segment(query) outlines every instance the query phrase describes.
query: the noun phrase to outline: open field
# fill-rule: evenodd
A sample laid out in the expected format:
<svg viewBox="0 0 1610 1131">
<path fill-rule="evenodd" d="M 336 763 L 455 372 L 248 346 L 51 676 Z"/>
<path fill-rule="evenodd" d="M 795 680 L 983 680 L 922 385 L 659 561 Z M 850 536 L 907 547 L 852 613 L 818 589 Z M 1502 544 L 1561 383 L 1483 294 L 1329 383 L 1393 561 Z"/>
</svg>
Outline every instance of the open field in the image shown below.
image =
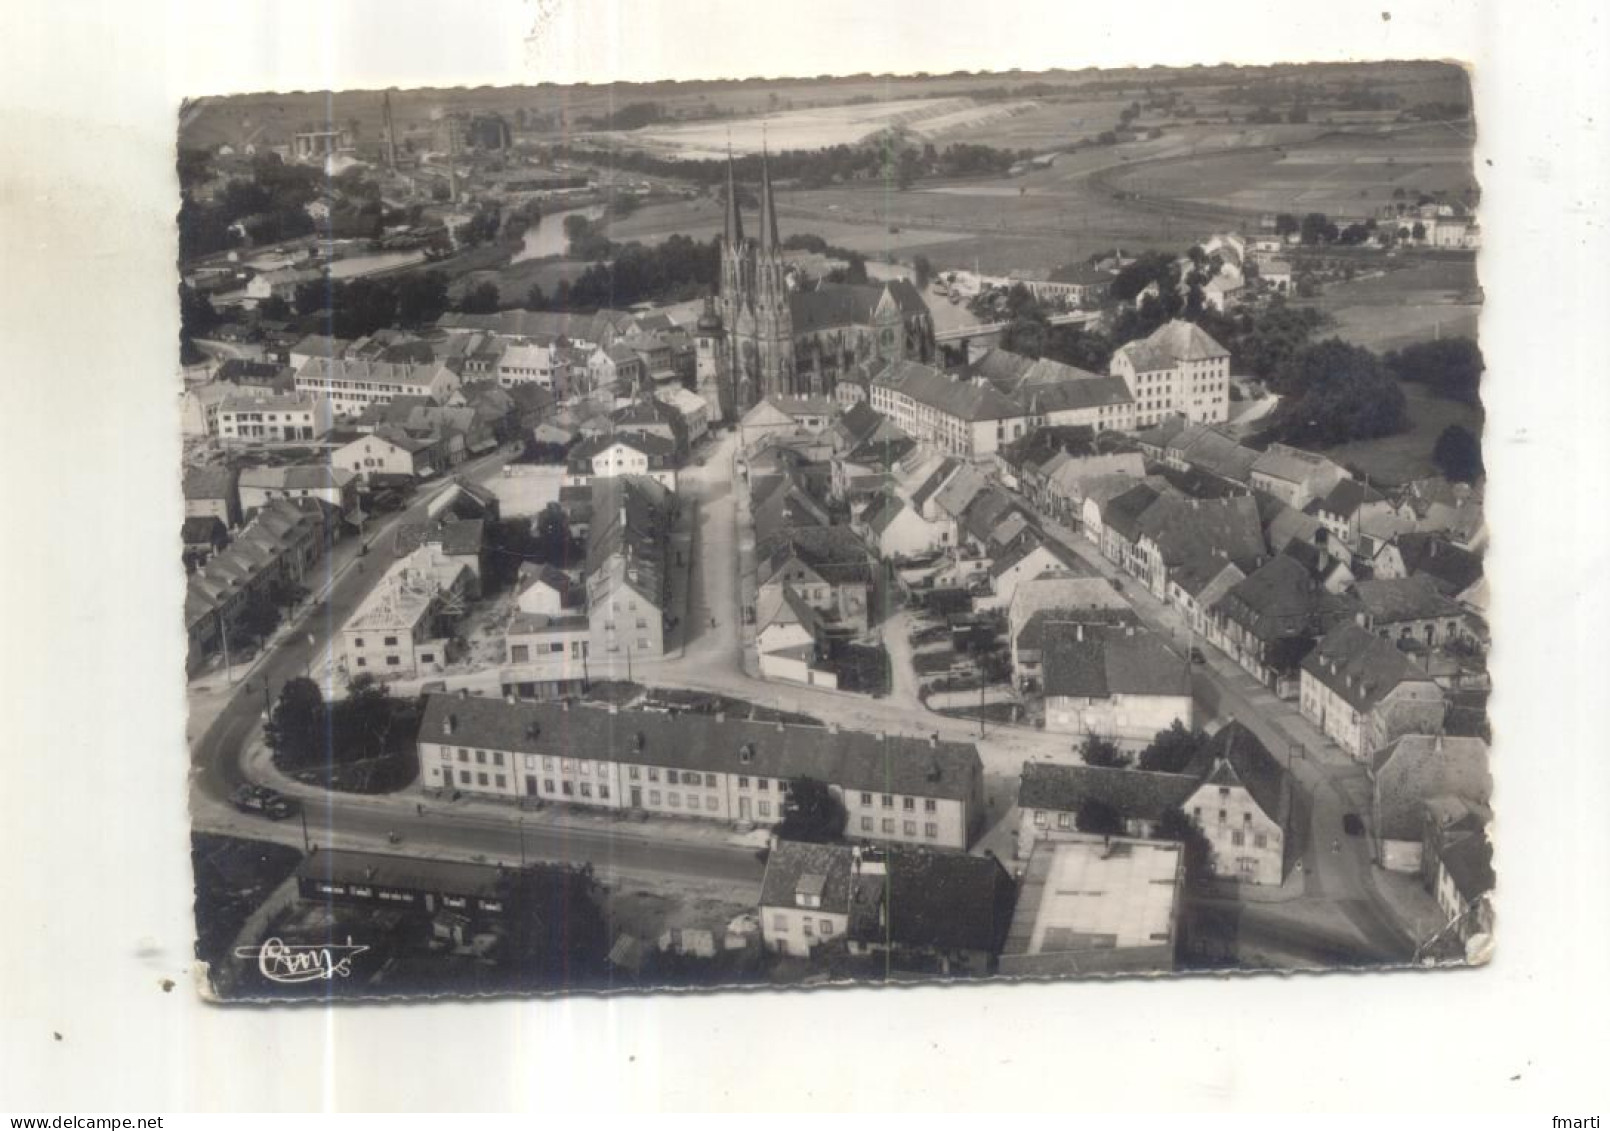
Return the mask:
<svg viewBox="0 0 1610 1131">
<path fill-rule="evenodd" d="M 1248 106 L 1234 97 L 1236 88 L 1278 81 L 1365 82 L 1400 97 L 1405 104 L 1466 98 L 1467 82 L 1457 67 L 1434 63 L 1378 63 L 1313 68 L 1289 67 L 1095 70 L 931 75 L 834 77 L 398 90 L 391 93 L 393 115 L 401 139 L 427 139 L 441 114 L 497 112 L 506 116 L 524 140 L 557 141 L 585 126 L 581 123 L 634 103 L 653 102 L 676 124 L 701 125 L 699 120 L 734 119 L 928 100 L 924 115 L 943 130 L 944 139 L 1014 147 L 1055 148 L 1065 128 L 1062 119 L 1100 131 L 1116 118 L 1116 108 L 1159 92 L 1177 93 L 1191 108 L 1191 117 L 1244 115 Z M 187 146 L 287 144 L 292 133 L 333 123 L 354 128 L 358 146 L 376 146 L 381 132 L 382 96 L 380 91 L 265 93 L 200 99 L 184 107 L 180 130 Z M 1004 116 L 969 113 L 1014 102 L 1036 104 L 1041 108 Z M 978 106 L 933 110 L 939 100 L 961 100 Z M 1343 115 L 1317 103 L 1315 117 Z M 725 152 L 725 120 L 718 141 Z"/>
<path fill-rule="evenodd" d="M 964 97 L 943 97 L 830 105 L 773 112 L 758 117 L 653 125 L 629 131 L 581 135 L 591 140 L 607 140 L 610 144 L 635 148 L 672 158 L 718 159 L 730 151 L 741 154 L 759 153 L 770 142 L 772 149 L 810 150 L 857 143 L 896 126 L 923 138 L 936 138 L 957 130 L 988 128 L 1039 108 L 1033 101 L 986 102 Z"/>
<path fill-rule="evenodd" d="M 1360 131 L 1336 132 L 1301 145 L 1273 141 L 1265 143 L 1287 146 L 1254 153 L 1191 156 L 1155 162 L 1108 177 L 1108 183 L 1117 189 L 1155 199 L 1181 200 L 1254 212 L 1286 211 L 1296 214 L 1313 211 L 1345 216 L 1366 215 L 1391 202 L 1394 190 L 1401 189 L 1410 197 L 1442 191 L 1457 199 L 1476 187 L 1470 141 L 1450 127 L 1428 126 L 1384 135 Z"/>
<path fill-rule="evenodd" d="M 1437 337 L 1475 336 L 1480 307 L 1474 258 L 1467 257 L 1430 260 L 1369 277 L 1327 286 L 1321 297 L 1306 305 L 1316 306 L 1330 316 L 1333 325 L 1328 331 L 1346 341 L 1381 352 Z"/>
<path fill-rule="evenodd" d="M 1419 385 L 1403 384 L 1413 427 L 1409 432 L 1376 440 L 1354 442 L 1325 449 L 1325 454 L 1339 464 L 1356 467 L 1366 473 L 1372 483 L 1389 487 L 1411 479 L 1437 475 L 1439 471 L 1431 459 L 1431 452 L 1440 433 L 1450 424 L 1459 424 L 1478 436 L 1482 436 L 1482 416 L 1480 412 L 1460 403 L 1431 396 Z"/>
</svg>

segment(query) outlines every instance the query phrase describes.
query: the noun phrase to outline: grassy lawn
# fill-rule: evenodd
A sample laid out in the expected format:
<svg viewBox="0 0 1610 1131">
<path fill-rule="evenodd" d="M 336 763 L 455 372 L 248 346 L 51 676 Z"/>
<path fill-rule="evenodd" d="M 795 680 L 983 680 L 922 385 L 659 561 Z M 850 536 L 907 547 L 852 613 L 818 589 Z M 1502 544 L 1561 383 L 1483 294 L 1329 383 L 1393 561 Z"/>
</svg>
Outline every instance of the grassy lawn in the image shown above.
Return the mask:
<svg viewBox="0 0 1610 1131">
<path fill-rule="evenodd" d="M 1325 450 L 1325 454 L 1340 464 L 1357 467 L 1368 475 L 1372 484 L 1395 485 L 1411 479 L 1440 474 L 1430 456 L 1438 435 L 1450 424 L 1460 424 L 1480 437 L 1482 429 L 1482 416 L 1478 411 L 1462 404 L 1430 396 L 1419 386 L 1405 384 L 1404 390 L 1413 427 L 1406 433 L 1381 439 L 1343 444 Z"/>
</svg>

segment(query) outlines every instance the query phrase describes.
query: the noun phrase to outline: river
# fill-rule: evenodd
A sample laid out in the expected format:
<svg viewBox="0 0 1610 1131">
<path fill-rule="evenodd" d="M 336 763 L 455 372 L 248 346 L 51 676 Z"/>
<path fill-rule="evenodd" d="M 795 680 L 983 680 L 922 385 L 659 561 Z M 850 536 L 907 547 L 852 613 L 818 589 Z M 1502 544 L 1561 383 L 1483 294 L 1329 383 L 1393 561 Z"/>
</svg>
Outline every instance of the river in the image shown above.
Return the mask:
<svg viewBox="0 0 1610 1131">
<path fill-rule="evenodd" d="M 524 235 L 521 249 L 512 257 L 511 263 L 564 255 L 568 249 L 568 242 L 564 230 L 565 218 L 572 215 L 581 215 L 591 220 L 599 219 L 605 210 L 600 206 L 590 206 L 543 214 L 539 223 L 528 228 Z"/>
</svg>

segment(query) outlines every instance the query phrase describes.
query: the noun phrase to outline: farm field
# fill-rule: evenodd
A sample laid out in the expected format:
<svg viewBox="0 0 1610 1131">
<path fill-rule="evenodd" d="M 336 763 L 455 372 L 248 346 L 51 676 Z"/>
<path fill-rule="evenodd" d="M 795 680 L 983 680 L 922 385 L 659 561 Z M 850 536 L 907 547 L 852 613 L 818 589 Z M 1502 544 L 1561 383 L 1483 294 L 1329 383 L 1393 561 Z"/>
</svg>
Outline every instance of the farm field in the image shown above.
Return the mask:
<svg viewBox="0 0 1610 1131">
<path fill-rule="evenodd" d="M 1334 321 L 1334 329 L 1327 331 L 1347 342 L 1383 352 L 1439 337 L 1476 337 L 1481 306 L 1469 304 L 1425 304 L 1403 306 L 1394 308 L 1378 305 L 1344 307 L 1330 312 Z"/>
<path fill-rule="evenodd" d="M 1437 125 L 1380 136 L 1359 133 L 1336 134 L 1301 145 L 1269 141 L 1289 148 L 1217 156 L 1200 155 L 1156 162 L 1108 176 L 1108 183 L 1121 191 L 1136 192 L 1147 198 L 1188 201 L 1254 212 L 1288 211 L 1297 214 L 1314 211 L 1343 216 L 1367 215 L 1392 202 L 1393 191 L 1400 188 L 1411 197 L 1444 191 L 1457 200 L 1476 187 L 1469 142 Z"/>
<path fill-rule="evenodd" d="M 1351 282 L 1328 285 L 1321 297 L 1312 303 L 1331 317 L 1333 326 L 1327 331 L 1346 341 L 1381 352 L 1441 336 L 1475 336 L 1481 307 L 1474 260 L 1470 258 L 1432 260 Z"/>
<path fill-rule="evenodd" d="M 1032 101 L 984 102 L 966 96 L 852 103 L 767 112 L 764 116 L 653 125 L 634 130 L 583 135 L 669 157 L 691 159 L 718 159 L 729 150 L 741 154 L 761 153 L 769 135 L 776 150 L 778 138 L 786 138 L 788 149 L 805 150 L 855 144 L 890 127 L 901 127 L 920 137 L 938 137 L 960 129 L 988 127 L 1036 110 L 1039 104 Z"/>
<path fill-rule="evenodd" d="M 1355 467 L 1367 474 L 1372 483 L 1391 487 L 1411 479 L 1436 475 L 1440 473 L 1430 457 L 1439 434 L 1450 424 L 1461 425 L 1479 437 L 1482 433 L 1482 414 L 1477 410 L 1457 402 L 1431 396 L 1420 385 L 1404 384 L 1403 388 L 1413 426 L 1409 432 L 1375 440 L 1353 442 L 1324 449 L 1326 455 L 1339 464 Z"/>
</svg>

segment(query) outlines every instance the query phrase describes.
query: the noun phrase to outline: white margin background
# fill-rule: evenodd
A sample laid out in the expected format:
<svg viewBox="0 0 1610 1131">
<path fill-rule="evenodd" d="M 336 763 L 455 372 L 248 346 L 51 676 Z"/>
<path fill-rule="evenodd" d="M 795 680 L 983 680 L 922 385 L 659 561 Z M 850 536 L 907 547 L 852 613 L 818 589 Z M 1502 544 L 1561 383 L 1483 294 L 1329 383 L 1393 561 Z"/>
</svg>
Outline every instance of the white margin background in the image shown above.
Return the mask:
<svg viewBox="0 0 1610 1131">
<path fill-rule="evenodd" d="M 1606 408 L 1604 360 L 1607 188 L 1605 24 L 1592 3 L 1554 0 L 1167 3 L 680 0 L 156 2 L 10 3 L 0 17 L 0 454 L 5 492 L 0 597 L 8 611 L 0 653 L 0 1111 L 510 1110 L 1010 1108 L 1603 1113 L 1606 1096 L 1610 747 L 1605 738 Z M 192 987 L 178 569 L 174 129 L 181 97 L 237 91 L 1140 65 L 1430 58 L 1474 65 L 1483 199 L 1488 492 L 1498 647 L 1494 665 L 1500 915 L 1496 960 L 1482 971 L 654 997 L 266 1010 L 204 1006 Z"/>
</svg>

